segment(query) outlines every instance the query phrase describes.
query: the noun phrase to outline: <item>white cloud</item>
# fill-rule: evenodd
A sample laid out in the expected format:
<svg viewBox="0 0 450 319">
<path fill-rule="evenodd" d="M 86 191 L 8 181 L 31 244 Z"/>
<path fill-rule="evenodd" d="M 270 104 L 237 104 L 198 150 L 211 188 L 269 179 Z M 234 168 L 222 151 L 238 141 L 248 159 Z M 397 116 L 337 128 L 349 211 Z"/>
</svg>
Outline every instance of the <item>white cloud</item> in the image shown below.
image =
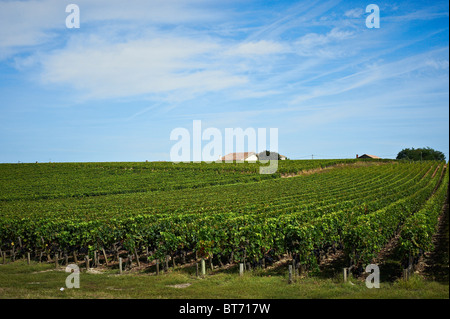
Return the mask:
<svg viewBox="0 0 450 319">
<path fill-rule="evenodd" d="M 226 15 L 222 12 L 209 10 L 208 5 L 212 4 L 207 0 L 130 0 L 126 1 L 120 0 L 98 0 L 94 1 L 86 0 L 78 0 L 77 3 L 82 10 L 85 22 L 110 20 L 114 21 L 123 20 L 129 20 L 135 22 L 173 24 L 212 21 L 217 21 L 219 17 L 223 19 Z"/>
<path fill-rule="evenodd" d="M 310 89 L 305 89 L 303 93 L 292 100 L 290 104 L 299 105 L 309 100 L 326 97 L 336 96 L 342 93 L 347 92 L 364 87 L 379 85 L 388 89 L 389 85 L 386 84 L 388 80 L 397 81 L 402 81 L 403 79 L 414 78 L 420 83 L 420 77 L 415 73 L 421 72 L 430 67 L 441 66 L 429 61 L 439 61 L 438 57 L 448 53 L 448 48 L 443 48 L 424 53 L 418 54 L 395 61 L 382 63 L 375 63 L 372 65 L 367 65 L 365 69 L 345 76 L 322 83 L 320 87 L 314 87 Z"/>
<path fill-rule="evenodd" d="M 295 49 L 296 53 L 302 56 L 334 57 L 345 55 L 347 52 L 341 48 L 343 48 L 342 41 L 349 39 L 354 37 L 354 32 L 348 31 L 344 31 L 334 27 L 331 31 L 325 34 L 310 33 L 298 39 L 294 44 Z M 335 47 L 336 44 L 339 44 L 339 47 Z"/>
<path fill-rule="evenodd" d="M 0 50 L 3 54 L 0 53 L 0 60 L 7 52 L 13 54 L 17 47 L 30 46 L 37 45 L 47 41 L 53 38 L 55 35 L 47 30 L 60 28 L 61 29 L 65 27 L 65 7 L 61 1 L 53 0 L 47 0 L 45 1 L 14 1 L 0 2 Z"/>
<path fill-rule="evenodd" d="M 282 92 L 283 91 L 271 90 L 262 91 L 254 90 L 238 90 L 240 91 L 236 91 L 234 95 L 237 99 L 256 98 L 264 98 L 269 96 L 281 94 Z"/>
<path fill-rule="evenodd" d="M 106 44 L 95 39 L 84 42 L 77 41 L 77 44 L 52 53 L 42 58 L 42 80 L 47 83 L 58 84 L 65 84 L 80 90 L 94 98 L 105 98 L 160 93 L 166 93 L 178 90 L 189 90 L 190 94 L 200 92 L 215 91 L 242 84 L 248 81 L 245 77 L 231 73 L 218 63 L 210 61 L 209 57 L 217 54 L 221 47 L 213 42 L 180 37 L 167 37 L 146 40 L 142 39 L 119 43 Z"/>
<path fill-rule="evenodd" d="M 358 18 L 362 16 L 364 12 L 362 8 L 357 8 L 349 10 L 344 13 L 345 16 L 351 18 Z"/>
<path fill-rule="evenodd" d="M 449 69 L 449 60 L 445 59 L 441 60 L 435 59 L 428 59 L 425 63 L 426 65 L 438 70 L 445 70 Z"/>
<path fill-rule="evenodd" d="M 238 44 L 236 47 L 232 48 L 226 52 L 227 54 L 234 55 L 250 56 L 257 55 L 268 55 L 273 54 L 284 53 L 290 50 L 288 46 L 284 44 L 275 41 L 259 40 L 261 41 L 246 42 Z"/>
<path fill-rule="evenodd" d="M 132 23 L 134 27 L 139 26 L 144 29 L 150 25 L 173 25 L 191 23 L 215 22 L 226 19 L 226 13 L 219 10 L 212 10 L 208 7 L 212 4 L 206 0 L 100 0 L 93 1 L 87 0 L 77 0 L 76 3 L 80 9 L 81 29 L 90 28 L 93 24 L 97 26 L 103 24 L 108 25 L 108 21 L 112 20 L 113 24 Z M 65 21 L 68 14 L 65 9 L 70 2 L 63 2 L 59 0 L 33 0 L 25 1 L 14 0 L 4 2 L 0 0 L 0 59 L 10 56 L 26 47 L 31 47 L 52 41 L 58 38 L 58 33 L 66 29 Z"/>
</svg>

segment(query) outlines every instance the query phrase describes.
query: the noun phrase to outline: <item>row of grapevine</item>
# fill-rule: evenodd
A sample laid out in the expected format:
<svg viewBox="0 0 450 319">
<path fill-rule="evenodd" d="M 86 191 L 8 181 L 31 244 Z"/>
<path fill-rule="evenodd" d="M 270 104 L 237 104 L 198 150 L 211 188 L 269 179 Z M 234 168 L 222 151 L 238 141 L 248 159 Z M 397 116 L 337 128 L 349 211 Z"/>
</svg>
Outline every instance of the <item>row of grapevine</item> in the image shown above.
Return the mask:
<svg viewBox="0 0 450 319">
<path fill-rule="evenodd" d="M 423 255 L 425 251 L 430 251 L 433 249 L 432 236 L 436 233 L 439 217 L 441 215 L 444 204 L 448 198 L 449 174 L 448 170 L 447 170 L 439 187 L 427 203 L 418 212 L 413 215 L 404 223 L 398 243 L 399 253 L 404 264 L 409 264 L 411 259 L 417 261 L 419 257 Z"/>
<path fill-rule="evenodd" d="M 166 256 L 194 252 L 203 257 L 229 261 L 256 261 L 290 252 L 295 255 L 300 263 L 313 267 L 317 265 L 317 253 L 331 247 L 352 248 L 349 253 L 354 260 L 367 262 L 393 234 L 398 226 L 421 207 L 428 199 L 439 181 L 440 173 L 434 176 L 430 173 L 438 167 L 443 171 L 443 163 L 428 162 L 415 164 L 406 163 L 334 169 L 326 173 L 283 179 L 268 179 L 250 183 L 245 182 L 192 189 L 165 190 L 84 198 L 63 198 L 4 201 L 0 207 L 0 250 L 14 250 L 18 253 L 32 252 L 50 255 L 63 252 L 67 254 L 92 252 L 105 250 L 109 254 L 117 254 L 120 249 L 125 249 L 130 254 L 141 255 L 151 250 L 153 258 L 162 259 Z"/>
<path fill-rule="evenodd" d="M 259 174 L 260 163 L 239 162 L 235 163 L 173 163 L 169 162 L 131 163 L 59 163 L 17 164 L 0 164 L 0 201 L 6 201 L 71 198 L 70 197 L 102 196 L 112 194 L 129 194 L 152 191 L 158 191 L 182 189 L 193 189 L 215 185 L 224 185 L 238 183 L 250 183 L 268 179 L 277 178 L 286 173 L 295 173 L 317 168 L 322 168 L 340 164 L 349 164 L 356 163 L 357 159 L 344 159 L 340 160 L 323 160 L 279 161 L 277 173 L 269 175 Z"/>
<path fill-rule="evenodd" d="M 437 184 L 440 180 L 439 176 L 432 178 L 425 178 L 418 183 L 423 185 L 420 189 L 408 195 L 373 213 L 360 216 L 354 220 L 354 224 L 349 226 L 346 232 L 344 240 L 350 256 L 357 261 L 367 264 L 375 257 L 394 235 L 404 221 L 420 209 L 428 200 Z"/>
</svg>

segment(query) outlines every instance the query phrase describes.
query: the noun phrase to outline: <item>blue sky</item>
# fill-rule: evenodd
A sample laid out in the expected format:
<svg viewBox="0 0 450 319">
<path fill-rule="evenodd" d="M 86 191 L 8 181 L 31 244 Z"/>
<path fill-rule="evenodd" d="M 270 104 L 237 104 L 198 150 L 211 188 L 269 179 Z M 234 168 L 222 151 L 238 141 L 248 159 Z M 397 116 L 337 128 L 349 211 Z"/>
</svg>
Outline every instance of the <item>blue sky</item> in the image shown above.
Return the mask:
<svg viewBox="0 0 450 319">
<path fill-rule="evenodd" d="M 192 130 L 193 120 L 202 120 L 202 128 L 214 127 L 224 132 L 225 128 L 278 128 L 278 148 L 280 153 L 294 159 L 313 158 L 349 158 L 366 153 L 393 159 L 402 148 L 428 146 L 442 151 L 449 159 L 449 9 L 447 1 L 315 1 L 159 0 L 155 1 L 81 0 L 0 1 L 0 162 L 156 161 L 170 159 L 170 151 L 175 142 L 170 140 L 171 131 L 180 127 Z M 79 29 L 66 29 L 66 6 L 71 3 L 79 5 L 81 18 Z M 373 2 L 380 7 L 380 29 L 367 28 L 365 7 Z"/>
</svg>

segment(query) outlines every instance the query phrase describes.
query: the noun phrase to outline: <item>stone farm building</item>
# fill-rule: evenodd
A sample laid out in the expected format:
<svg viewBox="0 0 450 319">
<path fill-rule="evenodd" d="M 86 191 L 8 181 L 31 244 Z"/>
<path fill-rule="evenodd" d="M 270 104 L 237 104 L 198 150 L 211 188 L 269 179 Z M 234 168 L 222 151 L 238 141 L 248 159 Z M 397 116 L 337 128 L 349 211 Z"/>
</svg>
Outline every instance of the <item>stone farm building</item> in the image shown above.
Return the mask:
<svg viewBox="0 0 450 319">
<path fill-rule="evenodd" d="M 230 153 L 220 158 L 219 157 L 219 161 L 239 161 L 256 162 L 258 159 L 258 155 L 254 152 L 243 152 L 239 153 Z M 286 156 L 282 155 L 280 155 L 280 159 L 282 160 L 286 160 Z"/>
<path fill-rule="evenodd" d="M 372 159 L 380 159 L 380 157 L 374 155 L 364 154 L 360 156 L 356 155 L 356 158 L 369 159 L 369 158 Z"/>
<path fill-rule="evenodd" d="M 255 152 L 242 152 L 240 153 L 230 153 L 220 158 L 222 159 L 219 160 L 224 161 L 242 161 L 255 162 L 259 159 L 258 158 Z"/>
</svg>

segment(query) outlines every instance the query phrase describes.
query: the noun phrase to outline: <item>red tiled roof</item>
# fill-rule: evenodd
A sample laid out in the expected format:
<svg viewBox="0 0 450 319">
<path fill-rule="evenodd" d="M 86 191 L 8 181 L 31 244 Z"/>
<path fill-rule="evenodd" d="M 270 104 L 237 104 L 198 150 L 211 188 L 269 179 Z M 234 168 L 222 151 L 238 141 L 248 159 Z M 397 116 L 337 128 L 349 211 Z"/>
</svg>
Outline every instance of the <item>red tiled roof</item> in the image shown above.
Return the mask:
<svg viewBox="0 0 450 319">
<path fill-rule="evenodd" d="M 254 152 L 243 152 L 239 153 L 230 153 L 226 155 L 221 158 L 222 161 L 228 160 L 229 161 L 233 160 L 234 161 L 242 161 L 255 154 Z"/>
<path fill-rule="evenodd" d="M 374 155 L 364 154 L 358 157 L 361 157 L 359 158 L 363 157 L 367 157 L 375 159 L 380 159 L 380 157 Z"/>
</svg>

